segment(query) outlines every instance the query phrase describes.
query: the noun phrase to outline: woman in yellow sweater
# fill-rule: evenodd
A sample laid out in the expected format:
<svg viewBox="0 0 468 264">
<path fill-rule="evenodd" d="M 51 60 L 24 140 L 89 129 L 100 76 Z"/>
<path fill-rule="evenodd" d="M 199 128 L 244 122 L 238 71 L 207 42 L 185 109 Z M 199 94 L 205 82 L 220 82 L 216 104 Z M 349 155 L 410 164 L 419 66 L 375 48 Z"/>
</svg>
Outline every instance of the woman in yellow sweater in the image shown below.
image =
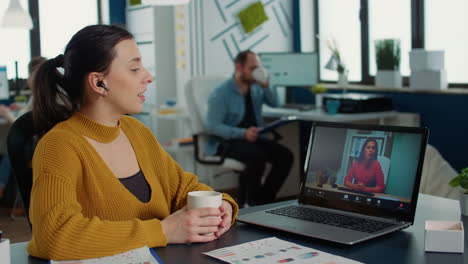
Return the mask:
<svg viewBox="0 0 468 264">
<path fill-rule="evenodd" d="M 33 115 L 37 131 L 42 137 L 36 148 L 33 159 L 33 185 L 31 196 L 30 218 L 32 225 L 32 239 L 28 246 L 28 251 L 32 256 L 58 260 L 91 258 L 111 255 L 144 246 L 159 247 L 171 243 L 208 242 L 214 240 L 227 231 L 237 215 L 238 207 L 232 198 L 223 193 L 223 205 L 219 208 L 206 208 L 187 210 L 186 205 L 187 192 L 212 189 L 198 181 L 196 176 L 183 170 L 161 147 L 150 130 L 134 118 L 124 115 L 141 112 L 145 98 L 144 94 L 154 77 L 143 67 L 141 56 L 135 41 L 130 33 L 120 27 L 107 25 L 86 26 L 74 35 L 66 47 L 64 54 L 45 62 L 38 70 L 35 81 Z"/>
</svg>

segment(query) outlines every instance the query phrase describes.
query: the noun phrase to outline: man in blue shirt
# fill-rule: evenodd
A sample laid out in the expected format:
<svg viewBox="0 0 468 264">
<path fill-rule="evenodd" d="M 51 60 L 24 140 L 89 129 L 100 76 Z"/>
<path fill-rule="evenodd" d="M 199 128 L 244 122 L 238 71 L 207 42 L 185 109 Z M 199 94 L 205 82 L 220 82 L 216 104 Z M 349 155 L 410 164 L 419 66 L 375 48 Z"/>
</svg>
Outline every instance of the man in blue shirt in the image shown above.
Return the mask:
<svg viewBox="0 0 468 264">
<path fill-rule="evenodd" d="M 293 162 L 293 155 L 286 147 L 259 134 L 259 128 L 264 125 L 261 111 L 263 102 L 273 107 L 278 106 L 278 97 L 275 89 L 269 87 L 268 81 L 264 83 L 255 80 L 252 73 L 257 68 L 261 66 L 258 56 L 250 50 L 239 53 L 235 59 L 235 72 L 232 78 L 227 80 L 214 90 L 208 100 L 207 127 L 210 132 L 225 139 L 229 146 L 225 149 L 215 139 L 211 139 L 206 146 L 206 151 L 210 154 L 225 152 L 226 156 L 241 161 L 246 165 L 245 170 L 241 173 L 239 184 L 245 188 L 247 193 L 247 204 L 252 205 L 263 204 L 273 202 L 277 193 L 288 175 Z M 263 184 L 261 180 L 267 161 L 272 167 Z"/>
</svg>

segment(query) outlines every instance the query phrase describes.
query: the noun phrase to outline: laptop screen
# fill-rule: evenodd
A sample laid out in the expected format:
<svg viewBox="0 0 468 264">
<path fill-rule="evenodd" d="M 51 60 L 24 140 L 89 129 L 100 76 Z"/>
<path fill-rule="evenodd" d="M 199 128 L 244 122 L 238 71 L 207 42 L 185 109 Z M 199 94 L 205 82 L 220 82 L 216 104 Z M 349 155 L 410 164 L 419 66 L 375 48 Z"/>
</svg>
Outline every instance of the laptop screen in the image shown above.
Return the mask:
<svg viewBox="0 0 468 264">
<path fill-rule="evenodd" d="M 302 185 L 300 199 L 301 203 L 354 212 L 369 215 L 390 218 L 403 221 L 412 221 L 414 216 L 428 132 L 426 128 L 330 123 L 318 122 L 313 124 L 305 166 L 305 181 Z"/>
</svg>

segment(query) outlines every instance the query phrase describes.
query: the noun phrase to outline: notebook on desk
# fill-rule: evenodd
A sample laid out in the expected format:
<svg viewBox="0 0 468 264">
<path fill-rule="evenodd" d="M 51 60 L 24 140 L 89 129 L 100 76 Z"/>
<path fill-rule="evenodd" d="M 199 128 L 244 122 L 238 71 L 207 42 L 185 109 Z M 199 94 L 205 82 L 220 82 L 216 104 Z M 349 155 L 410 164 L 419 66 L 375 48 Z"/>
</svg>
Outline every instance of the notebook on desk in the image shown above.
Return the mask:
<svg viewBox="0 0 468 264">
<path fill-rule="evenodd" d="M 302 180 L 298 200 L 282 206 L 240 215 L 237 220 L 245 223 L 257 225 L 350 245 L 399 230 L 406 228 L 413 224 L 424 157 L 428 134 L 428 128 L 315 122 L 312 127 L 305 164 L 305 176 Z"/>
</svg>

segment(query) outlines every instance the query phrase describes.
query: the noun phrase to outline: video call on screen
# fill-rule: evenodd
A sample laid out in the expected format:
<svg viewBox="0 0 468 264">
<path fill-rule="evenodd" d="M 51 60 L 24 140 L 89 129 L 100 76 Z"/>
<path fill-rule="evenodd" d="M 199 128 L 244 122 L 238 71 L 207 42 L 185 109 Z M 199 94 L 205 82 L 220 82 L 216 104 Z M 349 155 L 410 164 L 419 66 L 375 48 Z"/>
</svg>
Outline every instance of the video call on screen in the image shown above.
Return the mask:
<svg viewBox="0 0 468 264">
<path fill-rule="evenodd" d="M 306 174 L 306 184 L 304 190 L 306 196 L 323 198 L 332 201 L 340 201 L 367 207 L 400 210 L 406 210 L 411 200 L 417 172 L 421 139 L 421 135 L 417 134 L 396 132 L 363 130 L 329 127 L 316 127 L 311 150 L 309 154 L 308 167 Z"/>
</svg>

